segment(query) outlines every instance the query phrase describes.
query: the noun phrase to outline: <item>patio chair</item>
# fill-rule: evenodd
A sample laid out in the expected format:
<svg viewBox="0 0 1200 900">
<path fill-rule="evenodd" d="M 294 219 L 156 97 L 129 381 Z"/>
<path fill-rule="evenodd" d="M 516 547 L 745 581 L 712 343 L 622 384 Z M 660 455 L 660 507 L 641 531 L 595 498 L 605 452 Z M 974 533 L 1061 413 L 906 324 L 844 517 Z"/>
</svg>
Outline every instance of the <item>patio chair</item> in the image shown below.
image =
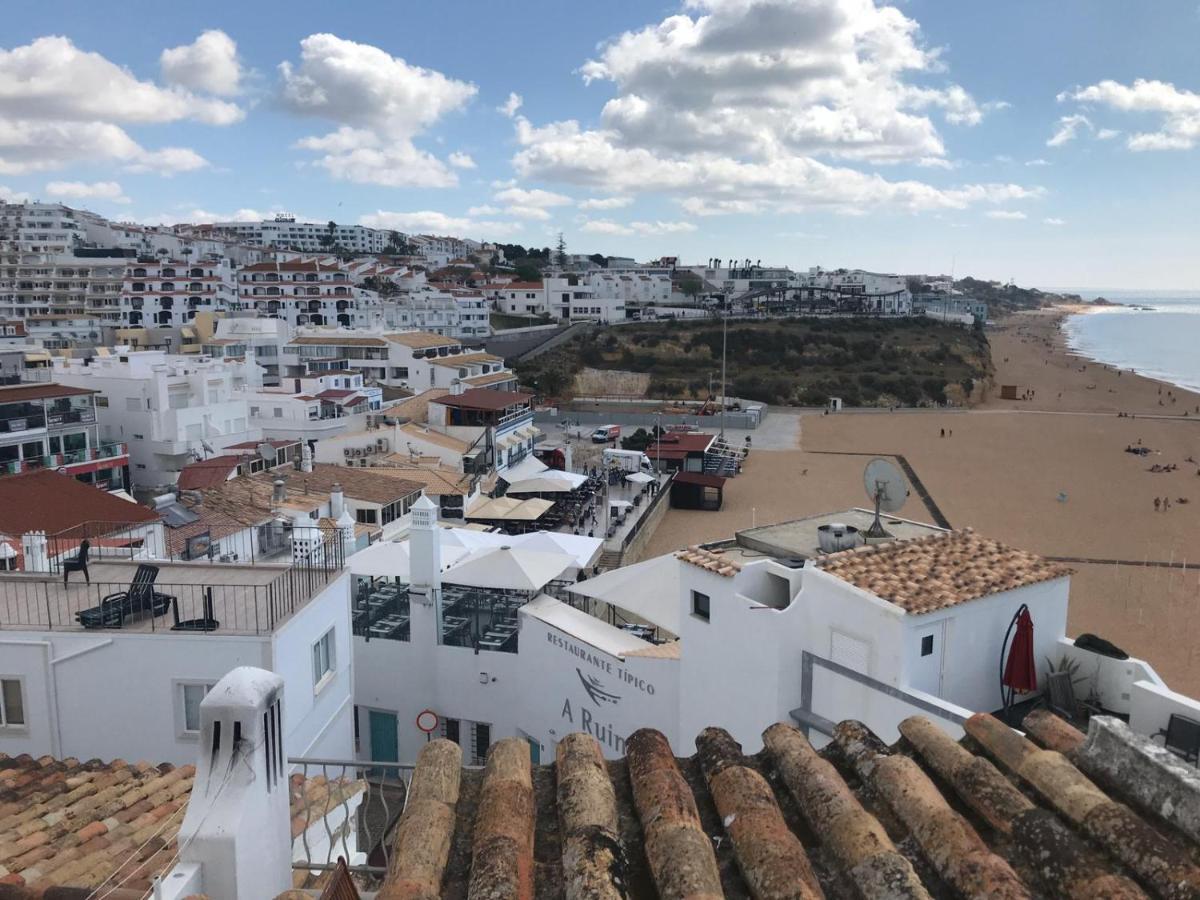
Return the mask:
<svg viewBox="0 0 1200 900">
<path fill-rule="evenodd" d="M 1193 765 L 1200 766 L 1200 722 L 1179 714 L 1170 714 L 1167 728 L 1159 731 L 1152 737 L 1163 738 L 1166 749 Z"/>
<path fill-rule="evenodd" d="M 169 609 L 175 597 L 155 592 L 153 588 L 159 571 L 158 567 L 142 564 L 138 568 L 128 589 L 107 595 L 103 598 L 98 606 L 76 613 L 75 619 L 85 628 L 121 628 L 126 617 L 149 611 L 155 617 L 165 614 Z"/>
<path fill-rule="evenodd" d="M 90 547 L 90 540 L 84 539 L 81 543 L 77 554 L 74 558 L 63 561 L 62 566 L 62 570 L 64 581 L 64 587 L 68 582 L 68 576 L 71 571 L 80 571 L 84 574 L 86 582 L 90 584 L 90 578 L 87 566 Z"/>
<path fill-rule="evenodd" d="M 1047 704 L 1051 711 L 1074 723 L 1081 719 L 1081 712 L 1079 704 L 1076 698 L 1070 671 L 1051 672 L 1047 677 L 1048 693 Z"/>
</svg>

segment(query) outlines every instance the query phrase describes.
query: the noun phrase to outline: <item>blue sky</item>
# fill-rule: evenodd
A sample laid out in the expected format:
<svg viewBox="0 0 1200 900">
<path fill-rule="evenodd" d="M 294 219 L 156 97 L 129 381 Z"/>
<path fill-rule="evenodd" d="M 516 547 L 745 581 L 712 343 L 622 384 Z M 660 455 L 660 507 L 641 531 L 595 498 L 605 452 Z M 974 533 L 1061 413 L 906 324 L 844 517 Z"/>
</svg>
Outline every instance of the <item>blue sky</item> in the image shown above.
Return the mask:
<svg viewBox="0 0 1200 900">
<path fill-rule="evenodd" d="M 300 216 L 547 245 L 561 229 L 572 250 L 634 256 L 747 257 L 800 267 L 846 265 L 889 271 L 971 274 L 1046 286 L 1200 288 L 1194 209 L 1200 206 L 1200 67 L 1196 62 L 1200 12 L 1194 2 L 1101 0 L 983 3 L 913 0 L 889 7 L 866 0 L 718 0 L 419 4 L 369 3 L 44 4 L 9 1 L 0 46 L 0 195 L 56 199 L 126 220 L 173 222 L 293 211 Z"/>
</svg>

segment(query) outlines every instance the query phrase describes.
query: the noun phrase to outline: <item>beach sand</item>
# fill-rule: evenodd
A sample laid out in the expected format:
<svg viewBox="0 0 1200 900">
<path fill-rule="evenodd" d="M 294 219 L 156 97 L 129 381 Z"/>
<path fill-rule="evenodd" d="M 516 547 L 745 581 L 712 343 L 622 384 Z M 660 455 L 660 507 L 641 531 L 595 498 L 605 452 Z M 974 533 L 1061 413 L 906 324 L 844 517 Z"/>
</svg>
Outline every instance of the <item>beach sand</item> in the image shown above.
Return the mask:
<svg viewBox="0 0 1200 900">
<path fill-rule="evenodd" d="M 718 513 L 669 510 L 643 555 L 664 553 L 692 543 L 729 537 L 736 529 L 867 504 L 861 474 L 868 458 L 841 453 L 903 454 L 953 527 L 973 526 L 981 533 L 1045 555 L 1123 561 L 1119 563 L 1073 562 L 1069 634 L 1093 631 L 1150 662 L 1174 690 L 1200 694 L 1200 661 L 1194 624 L 1200 611 L 1200 570 L 1181 571 L 1142 565 L 1148 561 L 1200 563 L 1200 467 L 1184 460 L 1200 458 L 1200 416 L 1159 418 L 1158 400 L 1170 389 L 1177 398 L 1172 413 L 1187 401 L 1194 408 L 1200 397 L 1127 373 L 1121 375 L 1067 353 L 1056 334 L 1061 312 L 1015 315 L 992 339 L 998 384 L 1014 383 L 1035 393 L 1030 401 L 990 400 L 974 411 L 805 415 L 801 421 L 800 450 L 752 452 L 742 475 L 727 484 L 724 509 Z M 933 518 L 915 493 L 899 515 L 928 522 Z M 1123 452 L 1139 440 L 1155 452 L 1145 457 Z M 1154 464 L 1177 464 L 1177 471 L 1159 474 L 1146 471 Z M 1171 509 L 1155 512 L 1155 497 L 1170 497 Z M 1117 410 L 1135 413 L 1135 418 L 1117 417 Z"/>
</svg>

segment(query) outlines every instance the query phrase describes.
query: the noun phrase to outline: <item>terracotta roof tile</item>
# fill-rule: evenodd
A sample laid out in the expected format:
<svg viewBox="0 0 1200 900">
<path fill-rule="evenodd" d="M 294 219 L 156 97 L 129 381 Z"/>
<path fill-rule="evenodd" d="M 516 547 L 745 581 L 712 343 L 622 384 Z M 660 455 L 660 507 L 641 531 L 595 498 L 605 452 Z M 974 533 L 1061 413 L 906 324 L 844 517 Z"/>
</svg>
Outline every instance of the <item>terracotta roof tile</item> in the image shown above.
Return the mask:
<svg viewBox="0 0 1200 900">
<path fill-rule="evenodd" d="M 675 555 L 678 559 L 724 577 L 732 577 L 741 571 L 741 564 L 735 560 L 725 556 L 722 552 L 696 546 L 692 546 L 685 550 L 678 551 Z"/>
<path fill-rule="evenodd" d="M 194 767 L 115 760 L 109 763 L 0 754 L 0 896 L 41 897 L 41 890 L 57 885 L 94 889 L 115 874 L 131 894 L 112 893 L 112 899 L 147 895 L 153 879 L 174 862 L 177 836 L 193 784 Z M 308 824 L 314 824 L 341 802 L 366 789 L 362 781 L 292 776 L 291 799 L 294 837 Z M 24 892 L 8 894 L 4 884 Z"/>
<path fill-rule="evenodd" d="M 989 595 L 1070 575 L 1070 569 L 1047 561 L 1036 555 L 981 536 L 969 529 L 912 539 L 864 546 L 831 554 L 818 561 L 820 568 L 913 614 L 927 613 Z"/>
<path fill-rule="evenodd" d="M 1038 748 L 994 719 L 979 715 L 966 724 L 974 741 L 958 743 L 927 718 L 905 719 L 900 743 L 888 748 L 858 722 L 841 723 L 829 748 L 818 752 L 798 729 L 779 723 L 763 733 L 764 750 L 750 757 L 724 729 L 708 728 L 697 737 L 695 757 L 677 758 L 661 733 L 645 728 L 628 736 L 625 759 L 605 760 L 594 736 L 574 732 L 558 740 L 553 766 L 532 766 L 523 739 L 509 738 L 492 746 L 484 772 L 461 768 L 462 750 L 445 739 L 426 744 L 418 758 L 407 806 L 391 839 L 391 866 L 378 897 L 549 896 L 604 898 L 891 898 L 921 900 L 942 896 L 1118 898 L 1195 897 L 1200 875 L 1191 841 L 1156 817 L 1147 820 L 1101 790 L 1061 755 Z"/>
<path fill-rule="evenodd" d="M 384 336 L 387 341 L 403 345 L 413 349 L 425 349 L 433 347 L 452 346 L 461 346 L 461 342 L 456 339 L 432 333 L 417 331 L 410 332 L 390 333 Z"/>
<path fill-rule="evenodd" d="M 58 534 L 85 523 L 147 523 L 157 521 L 159 517 L 147 507 L 126 501 L 95 487 L 84 484 L 71 477 L 47 469 L 0 478 L 0 533 L 20 535 L 32 530 L 41 530 L 51 534 Z"/>
</svg>

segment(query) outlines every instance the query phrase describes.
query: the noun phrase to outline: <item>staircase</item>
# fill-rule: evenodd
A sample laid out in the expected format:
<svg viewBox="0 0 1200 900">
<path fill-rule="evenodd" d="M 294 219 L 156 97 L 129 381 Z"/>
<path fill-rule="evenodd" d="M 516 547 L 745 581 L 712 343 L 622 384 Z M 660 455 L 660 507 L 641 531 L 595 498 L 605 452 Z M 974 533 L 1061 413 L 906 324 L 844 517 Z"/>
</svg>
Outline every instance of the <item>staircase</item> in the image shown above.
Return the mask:
<svg viewBox="0 0 1200 900">
<path fill-rule="evenodd" d="M 622 563 L 623 551 L 618 551 L 604 550 L 601 555 L 597 563 L 602 571 L 608 571 L 620 567 Z"/>
</svg>

